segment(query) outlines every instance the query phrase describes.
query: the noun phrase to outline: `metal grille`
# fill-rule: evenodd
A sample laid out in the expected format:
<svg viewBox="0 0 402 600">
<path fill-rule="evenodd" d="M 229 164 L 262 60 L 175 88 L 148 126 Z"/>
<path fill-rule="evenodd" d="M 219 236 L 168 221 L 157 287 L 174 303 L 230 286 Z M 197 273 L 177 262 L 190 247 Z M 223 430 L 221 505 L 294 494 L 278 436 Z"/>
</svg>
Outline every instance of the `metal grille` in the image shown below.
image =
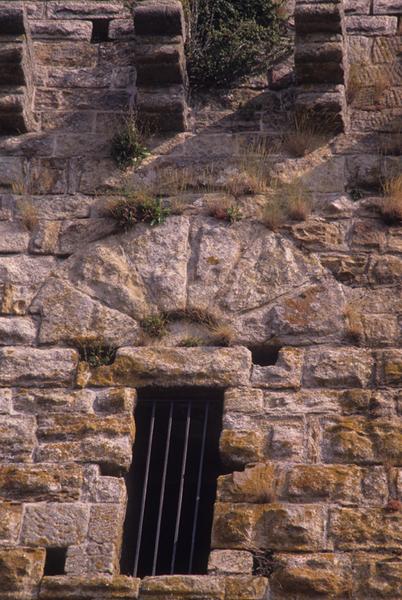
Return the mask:
<svg viewBox="0 0 402 600">
<path fill-rule="evenodd" d="M 150 575 L 206 572 L 217 477 L 219 473 L 219 437 L 221 426 L 222 398 L 208 391 L 181 391 L 171 392 L 144 392 L 139 398 L 136 409 L 137 432 L 132 466 L 127 483 L 129 497 L 122 562 L 122 571 L 140 577 Z"/>
</svg>

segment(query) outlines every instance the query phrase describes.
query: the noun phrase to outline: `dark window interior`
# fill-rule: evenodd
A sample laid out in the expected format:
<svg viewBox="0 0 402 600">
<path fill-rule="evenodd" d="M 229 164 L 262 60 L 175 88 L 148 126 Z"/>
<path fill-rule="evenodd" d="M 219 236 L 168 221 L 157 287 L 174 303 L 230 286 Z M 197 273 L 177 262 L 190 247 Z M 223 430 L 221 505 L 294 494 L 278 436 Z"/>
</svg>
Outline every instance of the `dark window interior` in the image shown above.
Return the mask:
<svg viewBox="0 0 402 600">
<path fill-rule="evenodd" d="M 277 346 L 262 345 L 258 345 L 249 348 L 252 354 L 252 360 L 253 364 L 261 366 L 271 366 L 276 364 L 281 347 Z"/>
<path fill-rule="evenodd" d="M 217 477 L 221 472 L 219 453 L 219 439 L 222 423 L 223 392 L 209 389 L 182 388 L 165 390 L 145 389 L 140 391 L 135 413 L 137 431 L 133 454 L 133 462 L 127 478 L 128 501 L 121 564 L 121 573 L 142 577 L 150 575 L 177 574 L 204 574 L 207 570 Z M 145 502 L 144 497 L 147 459 L 149 454 L 148 481 Z M 141 537 L 141 509 L 144 505 L 142 533 Z M 148 444 L 153 423 L 152 445 Z M 158 542 L 158 524 L 160 520 L 159 545 Z M 183 481 L 182 498 L 180 493 L 181 481 Z M 186 454 L 186 432 L 188 432 L 188 441 Z M 197 489 L 201 490 L 197 504 Z M 174 542 L 176 531 L 177 537 L 176 550 Z M 165 472 L 165 486 L 162 485 Z"/>
<path fill-rule="evenodd" d="M 65 564 L 66 560 L 67 548 L 46 548 L 46 554 L 44 572 L 44 576 L 51 576 L 64 575 L 65 571 Z"/>
<path fill-rule="evenodd" d="M 110 21 L 107 19 L 95 19 L 91 21 L 93 25 L 92 32 L 91 43 L 98 43 L 105 42 L 109 41 L 109 27 Z"/>
</svg>

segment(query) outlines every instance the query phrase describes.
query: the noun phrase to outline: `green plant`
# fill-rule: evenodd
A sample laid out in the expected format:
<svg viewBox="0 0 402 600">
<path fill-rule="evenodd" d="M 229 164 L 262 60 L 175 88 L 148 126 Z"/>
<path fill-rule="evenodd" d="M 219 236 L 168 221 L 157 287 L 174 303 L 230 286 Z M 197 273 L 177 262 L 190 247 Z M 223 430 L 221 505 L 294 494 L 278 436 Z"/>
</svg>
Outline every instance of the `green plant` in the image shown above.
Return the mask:
<svg viewBox="0 0 402 600">
<path fill-rule="evenodd" d="M 232 224 L 241 220 L 243 217 L 241 209 L 238 206 L 232 205 L 227 209 L 227 217 L 228 221 Z"/>
<path fill-rule="evenodd" d="M 75 340 L 75 344 L 78 350 L 81 360 L 86 362 L 90 367 L 95 368 L 104 365 L 109 365 L 113 363 L 116 356 L 117 348 L 106 343 L 102 338 L 98 338 L 94 336 L 83 336 Z"/>
<path fill-rule="evenodd" d="M 145 333 L 151 337 L 158 338 L 164 337 L 167 333 L 168 319 L 165 313 L 156 313 L 149 315 L 141 320 L 140 324 Z"/>
<path fill-rule="evenodd" d="M 129 191 L 125 197 L 111 199 L 108 203 L 105 209 L 105 215 L 114 219 L 120 229 L 125 230 L 129 229 L 139 222 L 143 222 L 148 223 L 152 226 L 161 225 L 170 213 L 170 209 L 164 206 L 161 199 L 156 197 L 149 192 L 145 190 L 130 193 Z"/>
<path fill-rule="evenodd" d="M 231 224 L 241 220 L 243 217 L 241 209 L 237 205 L 232 203 L 229 199 L 224 197 L 218 199 L 214 198 L 208 202 L 208 209 L 209 215 L 219 220 L 223 220 L 228 222 Z"/>
<path fill-rule="evenodd" d="M 203 345 L 203 341 L 200 337 L 190 336 L 186 338 L 181 339 L 178 345 L 181 347 L 188 347 L 186 348 L 193 347 L 198 347 Z"/>
<path fill-rule="evenodd" d="M 284 21 L 280 14 L 279 6 L 284 3 L 271 0 L 238 0 L 234 2 L 230 0 L 189 0 L 188 17 L 190 34 L 186 48 L 189 76 L 192 86 L 204 88 L 211 86 L 229 86 L 245 76 L 264 71 L 287 47 Z"/>
<path fill-rule="evenodd" d="M 137 166 L 146 158 L 150 155 L 150 151 L 146 148 L 144 140 L 145 136 L 144 131 L 140 129 L 137 118 L 135 114 L 132 114 L 126 118 L 121 128 L 112 139 L 111 146 L 111 156 L 119 168 L 123 170 L 132 166 Z"/>
<path fill-rule="evenodd" d="M 397 225 L 402 223 L 402 174 L 395 177 L 385 180 L 382 185 L 383 197 L 379 204 L 379 211 L 384 222 L 389 225 Z"/>
</svg>

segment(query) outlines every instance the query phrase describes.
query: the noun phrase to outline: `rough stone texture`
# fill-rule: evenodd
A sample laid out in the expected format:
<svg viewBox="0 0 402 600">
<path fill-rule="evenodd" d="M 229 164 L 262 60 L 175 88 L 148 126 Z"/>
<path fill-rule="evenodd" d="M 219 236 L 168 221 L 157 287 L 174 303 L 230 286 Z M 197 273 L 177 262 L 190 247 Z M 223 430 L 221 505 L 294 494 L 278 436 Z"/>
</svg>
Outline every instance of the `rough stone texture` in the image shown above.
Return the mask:
<svg viewBox="0 0 402 600">
<path fill-rule="evenodd" d="M 0 137 L 0 600 L 174 600 L 313 600 L 319 597 L 364 600 L 396 599 L 400 596 L 401 408 L 402 239 L 400 223 L 384 223 L 378 211 L 383 180 L 400 172 L 400 126 L 401 82 L 399 64 L 400 3 L 389 0 L 298 2 L 287 2 L 290 29 L 296 28 L 296 51 L 273 67 L 267 79 L 258 75 L 229 92 L 191 94 L 192 114 L 187 116 L 182 11 L 175 1 L 154 0 L 137 6 L 136 31 L 130 10 L 121 1 L 37 0 L 21 1 L 11 0 L 0 5 L 0 77 L 7 88 L 0 96 L 0 114 L 22 115 L 27 92 L 32 92 L 32 115 L 40 130 Z M 118 575 L 121 535 L 127 499 L 124 476 L 133 458 L 135 386 L 216 386 L 225 391 L 220 451 L 223 475 L 219 476 L 208 575 L 155 577 L 139 580 Z M 130 107 L 145 110 L 166 128 L 188 129 L 176 135 L 155 134 L 146 142 L 153 154 L 136 170 L 119 171 L 110 156 L 110 142 Z M 139 223 L 124 233 L 103 212 L 111 194 L 120 197 L 124 185 L 139 191 L 148 183 L 174 211 L 161 226 Z M 261 161 L 271 176 L 291 185 L 282 192 L 292 204 L 293 190 L 307 194 L 312 213 L 269 230 L 261 221 L 269 194 L 259 180 L 259 162 L 243 148 L 267 146 Z M 313 147 L 292 151 L 294 109 L 335 114 L 338 127 L 345 127 L 350 112 L 350 132 L 325 139 L 308 134 Z M 93 368 L 79 358 L 75 348 L 90 338 L 119 349 L 113 364 Z M 65 576 L 44 577 L 45 547 L 66 547 Z M 226 202 L 242 210 L 243 220 L 231 224 L 216 217 Z M 148 335 L 145 318 L 168 317 L 163 338 Z M 232 347 L 223 348 L 210 319 L 224 327 Z M 108 21 L 103 40 L 92 39 L 94 20 Z M 155 175 L 168 167 L 177 184 L 170 186 Z M 346 103 L 345 84 L 355 78 L 358 90 L 349 87 Z M 30 29 L 32 41 L 20 37 Z M 10 25 L 19 27 L 10 38 Z"/>
</svg>

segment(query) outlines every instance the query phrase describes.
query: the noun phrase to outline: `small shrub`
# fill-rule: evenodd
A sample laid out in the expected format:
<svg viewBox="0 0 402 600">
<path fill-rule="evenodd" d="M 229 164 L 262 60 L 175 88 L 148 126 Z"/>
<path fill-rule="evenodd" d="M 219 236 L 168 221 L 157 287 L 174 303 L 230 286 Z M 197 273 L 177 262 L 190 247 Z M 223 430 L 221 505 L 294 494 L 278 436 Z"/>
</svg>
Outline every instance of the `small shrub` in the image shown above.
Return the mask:
<svg viewBox="0 0 402 600">
<path fill-rule="evenodd" d="M 145 191 L 140 191 L 129 194 L 122 198 L 112 199 L 106 207 L 105 214 L 115 220 L 119 228 L 126 231 L 139 222 L 143 222 L 148 223 L 152 226 L 161 225 L 170 213 L 169 209 L 163 206 L 162 200 Z"/>
<path fill-rule="evenodd" d="M 215 218 L 215 219 L 227 221 L 231 224 L 241 220 L 243 218 L 241 210 L 238 206 L 232 203 L 226 198 L 224 198 L 217 200 L 215 199 L 209 202 L 208 207 L 209 211 L 209 215 Z"/>
<path fill-rule="evenodd" d="M 388 225 L 399 225 L 402 221 L 402 175 L 386 180 L 383 184 L 383 192 L 384 196 L 379 205 L 380 213 L 384 222 Z"/>
<path fill-rule="evenodd" d="M 278 564 L 275 560 L 273 551 L 269 549 L 264 549 L 253 546 L 251 549 L 253 556 L 253 575 L 263 577 L 270 577 L 278 566 Z"/>
<path fill-rule="evenodd" d="M 151 337 L 156 338 L 160 338 L 164 337 L 167 333 L 168 319 L 166 315 L 162 313 L 156 313 L 147 316 L 142 320 L 140 324 L 145 333 Z"/>
<path fill-rule="evenodd" d="M 284 22 L 279 15 L 278 5 L 284 4 L 273 0 L 239 0 L 235 2 L 228 0 L 189 0 L 188 15 L 190 35 L 186 47 L 187 60 L 190 81 L 193 87 L 207 88 L 211 86 L 229 86 L 247 76 L 266 70 L 271 63 L 287 49 L 288 43 L 286 39 Z"/>
<path fill-rule="evenodd" d="M 178 345 L 181 347 L 188 347 L 186 348 L 194 347 L 198 347 L 203 345 L 204 343 L 202 339 L 198 337 L 188 336 L 190 337 L 184 338 L 180 341 Z"/>
<path fill-rule="evenodd" d="M 130 115 L 125 121 L 121 128 L 112 139 L 111 156 L 119 168 L 123 170 L 132 166 L 137 166 L 146 158 L 151 154 L 144 144 L 144 132 L 141 131 L 137 123 L 137 119 L 135 115 Z"/>
<path fill-rule="evenodd" d="M 21 220 L 23 224 L 29 231 L 33 231 L 38 223 L 38 219 L 37 212 L 35 208 L 32 203 L 26 200 L 19 203 L 19 212 Z"/>
<path fill-rule="evenodd" d="M 81 360 L 86 362 L 90 367 L 95 368 L 104 365 L 111 365 L 114 361 L 116 357 L 117 348 L 106 343 L 105 343 L 103 339 L 90 336 L 84 336 L 81 338 L 76 340 L 75 344 L 78 350 Z"/>
</svg>

